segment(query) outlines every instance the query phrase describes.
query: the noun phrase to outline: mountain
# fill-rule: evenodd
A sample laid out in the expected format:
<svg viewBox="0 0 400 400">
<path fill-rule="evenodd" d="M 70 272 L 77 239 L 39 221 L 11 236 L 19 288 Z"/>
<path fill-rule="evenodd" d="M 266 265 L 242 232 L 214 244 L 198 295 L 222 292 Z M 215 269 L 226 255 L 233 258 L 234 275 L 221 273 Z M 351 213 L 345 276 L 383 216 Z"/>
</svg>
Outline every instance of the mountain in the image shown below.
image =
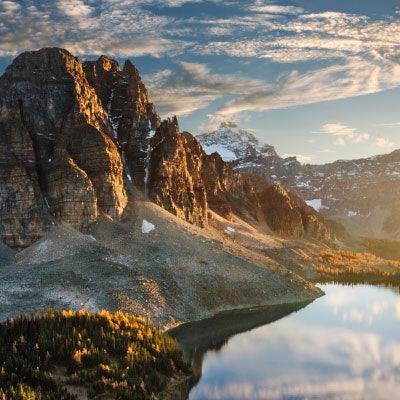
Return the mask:
<svg viewBox="0 0 400 400">
<path fill-rule="evenodd" d="M 176 118 L 161 121 L 148 97 L 147 91 L 137 70 L 129 60 L 121 68 L 116 61 L 103 56 L 96 60 L 83 63 L 64 49 L 46 48 L 18 55 L 0 79 L 0 321 L 20 313 L 38 311 L 50 306 L 55 309 L 118 310 L 141 316 L 166 329 L 182 322 L 201 319 L 225 310 L 313 300 L 323 293 L 307 279 L 316 273 L 315 265 L 307 262 L 310 255 L 334 245 L 335 238 L 321 215 L 297 197 L 288 194 L 282 187 L 270 184 L 262 178 L 240 173 L 216 153 L 209 155 L 189 132 L 181 132 Z"/>
<path fill-rule="evenodd" d="M 206 152 L 219 151 L 225 160 L 237 170 L 242 172 L 260 176 L 275 184 L 280 185 L 293 195 L 297 195 L 325 217 L 342 223 L 352 234 L 392 239 L 400 239 L 400 204 L 399 200 L 400 192 L 400 149 L 389 154 L 376 156 L 363 159 L 345 161 L 341 160 L 332 163 L 321 165 L 302 165 L 294 158 L 282 158 L 278 156 L 272 146 L 262 144 L 250 133 L 240 129 L 235 124 L 223 123 L 218 130 L 196 136 Z"/>
<path fill-rule="evenodd" d="M 222 122 L 218 130 L 208 133 L 197 135 L 196 139 L 202 144 L 203 148 L 207 154 L 211 154 L 215 152 L 219 153 L 224 161 L 228 162 L 232 167 L 239 171 L 253 175 L 270 177 L 269 171 L 273 168 L 282 172 L 282 174 L 293 169 L 296 170 L 300 165 L 295 157 L 281 158 L 277 153 L 274 147 L 260 142 L 258 138 L 250 132 L 239 128 L 238 125 L 230 122 Z"/>
<path fill-rule="evenodd" d="M 180 132 L 177 119 L 161 121 L 148 97 L 147 91 L 136 68 L 128 59 L 121 70 L 117 62 L 104 56 L 95 61 L 81 62 L 66 50 L 57 48 L 46 48 L 41 50 L 23 53 L 14 60 L 0 79 L 0 220 L 0 241 L 15 249 L 27 247 L 45 235 L 55 222 L 64 221 L 85 234 L 102 215 L 116 221 L 121 220 L 129 203 L 134 204 L 135 200 L 128 192 L 132 185 L 146 193 L 156 204 L 185 221 L 203 227 L 208 225 L 209 209 L 230 221 L 236 214 L 248 222 L 263 223 L 281 235 L 307 236 L 323 240 L 333 239 L 321 216 L 298 199 L 292 199 L 282 188 L 272 187 L 266 183 L 254 185 L 251 179 L 238 172 L 216 153 L 208 155 L 197 140 L 189 132 Z M 278 207 L 281 214 L 288 210 L 290 217 L 283 219 L 273 218 Z M 275 153 L 272 148 L 260 146 L 256 149 L 264 155 Z M 266 205 L 271 197 L 275 208 Z M 248 136 L 254 146 L 256 138 Z"/>
</svg>

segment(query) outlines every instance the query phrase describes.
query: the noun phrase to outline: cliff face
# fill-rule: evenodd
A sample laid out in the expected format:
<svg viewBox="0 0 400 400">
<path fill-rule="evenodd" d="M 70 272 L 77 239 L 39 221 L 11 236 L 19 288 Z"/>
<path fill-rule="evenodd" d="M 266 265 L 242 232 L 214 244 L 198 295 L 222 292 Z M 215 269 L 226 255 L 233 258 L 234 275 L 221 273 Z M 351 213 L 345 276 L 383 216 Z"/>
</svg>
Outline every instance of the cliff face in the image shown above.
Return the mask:
<svg viewBox="0 0 400 400">
<path fill-rule="evenodd" d="M 200 145 L 193 147 L 188 146 L 187 136 L 180 133 L 176 118 L 172 121 L 168 120 L 162 122 L 150 144 L 151 148 L 151 157 L 149 162 L 147 178 L 147 190 L 156 203 L 175 215 L 192 223 L 203 226 L 207 223 L 207 199 L 204 185 L 201 179 L 202 161 L 200 154 Z"/>
<path fill-rule="evenodd" d="M 89 61 L 84 63 L 83 68 L 89 82 L 95 90 L 102 104 L 108 115 L 112 131 L 112 138 L 118 147 L 122 157 L 127 175 L 137 186 L 145 186 L 146 168 L 149 160 L 150 140 L 161 121 L 155 111 L 154 105 L 148 102 L 147 90 L 142 82 L 138 71 L 129 60 L 126 61 L 122 71 L 117 62 L 102 56 L 95 62 Z"/>
<path fill-rule="evenodd" d="M 0 129 L 1 153 L 1 207 L 0 212 L 3 242 L 18 247 L 29 245 L 41 235 L 48 225 L 51 216 L 61 217 L 83 231 L 95 219 L 100 211 L 115 217 L 121 215 L 127 201 L 122 181 L 122 165 L 121 158 L 115 145 L 108 135 L 111 129 L 107 116 L 94 90 L 88 83 L 79 60 L 65 50 L 51 48 L 23 54 L 16 58 L 0 79 L 0 104 L 1 116 Z"/>
<path fill-rule="evenodd" d="M 128 59 L 122 70 L 116 61 L 103 56 L 96 61 L 88 61 L 83 64 L 66 50 L 55 48 L 48 48 L 38 51 L 25 53 L 17 57 L 0 79 L 0 240 L 12 247 L 27 247 L 47 231 L 52 219 L 62 219 L 84 232 L 102 213 L 116 219 L 120 218 L 128 202 L 126 187 L 129 181 L 146 191 L 151 199 L 173 214 L 191 223 L 201 226 L 207 225 L 208 207 L 229 220 L 235 214 L 246 220 L 263 218 L 275 232 L 285 235 L 322 237 L 323 223 L 317 213 L 306 212 L 305 204 L 278 190 L 269 189 L 263 193 L 247 178 L 235 170 L 216 153 L 208 155 L 197 140 L 188 132 L 180 132 L 176 118 L 161 122 L 148 98 L 148 94 L 137 70 Z"/>
</svg>

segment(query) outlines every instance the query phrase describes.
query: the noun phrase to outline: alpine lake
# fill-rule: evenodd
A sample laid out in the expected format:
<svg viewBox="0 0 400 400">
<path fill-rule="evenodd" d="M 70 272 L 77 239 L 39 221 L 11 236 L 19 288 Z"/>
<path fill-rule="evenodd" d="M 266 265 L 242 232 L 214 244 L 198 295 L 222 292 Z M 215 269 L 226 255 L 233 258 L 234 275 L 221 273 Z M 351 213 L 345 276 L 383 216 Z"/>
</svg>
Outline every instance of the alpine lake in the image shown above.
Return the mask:
<svg viewBox="0 0 400 400">
<path fill-rule="evenodd" d="M 289 400 L 310 399 L 361 400 L 400 399 L 400 297 L 398 288 L 382 287 L 365 285 L 347 286 L 335 284 L 319 285 L 326 295 L 310 303 L 297 303 L 221 313 L 210 319 L 183 325 L 169 332 L 179 341 L 192 363 L 194 378 L 189 400 L 233 400 L 282 399 Z"/>
</svg>

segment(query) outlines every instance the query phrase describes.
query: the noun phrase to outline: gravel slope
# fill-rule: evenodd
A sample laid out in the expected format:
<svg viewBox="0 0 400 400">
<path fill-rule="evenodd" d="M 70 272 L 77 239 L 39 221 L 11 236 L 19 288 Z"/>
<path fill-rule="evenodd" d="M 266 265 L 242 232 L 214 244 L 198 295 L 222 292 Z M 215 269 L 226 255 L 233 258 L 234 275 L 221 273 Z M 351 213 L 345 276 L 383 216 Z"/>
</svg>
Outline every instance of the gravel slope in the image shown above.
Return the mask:
<svg viewBox="0 0 400 400">
<path fill-rule="evenodd" d="M 215 215 L 210 226 L 205 229 L 198 228 L 175 217 L 142 197 L 135 191 L 135 203 L 127 209 L 121 222 L 114 222 L 105 217 L 92 227 L 91 235 L 83 235 L 66 224 L 55 225 L 47 236 L 16 255 L 15 263 L 0 267 L 0 320 L 22 312 L 29 312 L 47 307 L 95 310 L 121 310 L 142 316 L 167 329 L 184 322 L 210 317 L 219 311 L 313 299 L 323 294 L 316 287 L 263 253 L 263 250 L 285 250 L 286 242 L 267 233 L 262 233 L 239 219 L 229 222 Z M 154 229 L 147 233 L 149 226 L 154 225 Z"/>
</svg>

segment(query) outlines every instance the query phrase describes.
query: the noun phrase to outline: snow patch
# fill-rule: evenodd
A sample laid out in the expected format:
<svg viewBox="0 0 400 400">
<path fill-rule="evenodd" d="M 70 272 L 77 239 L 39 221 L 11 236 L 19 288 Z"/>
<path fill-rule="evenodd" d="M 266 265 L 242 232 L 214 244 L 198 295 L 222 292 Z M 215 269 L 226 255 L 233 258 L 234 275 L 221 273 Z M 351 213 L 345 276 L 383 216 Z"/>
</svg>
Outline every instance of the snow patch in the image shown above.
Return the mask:
<svg viewBox="0 0 400 400">
<path fill-rule="evenodd" d="M 153 138 L 156 132 L 154 130 L 150 130 L 148 135 L 148 139 L 149 139 Z"/>
<path fill-rule="evenodd" d="M 225 231 L 225 233 L 229 235 L 235 232 L 235 229 L 231 227 L 227 227 Z"/>
<path fill-rule="evenodd" d="M 114 123 L 111 111 L 112 107 L 112 103 L 114 98 L 115 90 L 115 88 L 114 87 L 111 91 L 110 97 L 109 101 L 107 105 L 107 110 L 109 118 L 110 123 L 111 123 L 113 134 L 114 139 L 117 139 L 117 133 L 118 123 Z"/>
<path fill-rule="evenodd" d="M 125 172 L 129 181 L 132 183 L 132 178 L 130 174 L 130 171 L 128 165 L 126 161 L 126 159 L 124 151 L 123 150 L 121 154 L 121 158 L 124 168 Z"/>
<path fill-rule="evenodd" d="M 360 215 L 360 213 L 355 211 L 348 211 L 347 215 L 348 217 L 352 217 Z"/>
<path fill-rule="evenodd" d="M 215 152 L 217 152 L 221 157 L 224 161 L 229 162 L 237 159 L 235 153 L 229 150 L 228 149 L 217 144 L 214 144 L 210 145 L 203 145 L 203 150 L 209 155 Z"/>
<path fill-rule="evenodd" d="M 143 234 L 147 234 L 154 230 L 155 230 L 155 225 L 154 225 L 146 220 L 144 218 L 142 225 L 142 232 Z"/>
<path fill-rule="evenodd" d="M 306 201 L 307 205 L 313 208 L 317 211 L 321 211 L 320 210 L 322 207 L 322 200 L 320 199 L 314 199 L 312 200 L 308 200 Z"/>
<path fill-rule="evenodd" d="M 47 208 L 50 209 L 50 206 L 46 197 L 44 197 L 44 200 Z"/>
</svg>

